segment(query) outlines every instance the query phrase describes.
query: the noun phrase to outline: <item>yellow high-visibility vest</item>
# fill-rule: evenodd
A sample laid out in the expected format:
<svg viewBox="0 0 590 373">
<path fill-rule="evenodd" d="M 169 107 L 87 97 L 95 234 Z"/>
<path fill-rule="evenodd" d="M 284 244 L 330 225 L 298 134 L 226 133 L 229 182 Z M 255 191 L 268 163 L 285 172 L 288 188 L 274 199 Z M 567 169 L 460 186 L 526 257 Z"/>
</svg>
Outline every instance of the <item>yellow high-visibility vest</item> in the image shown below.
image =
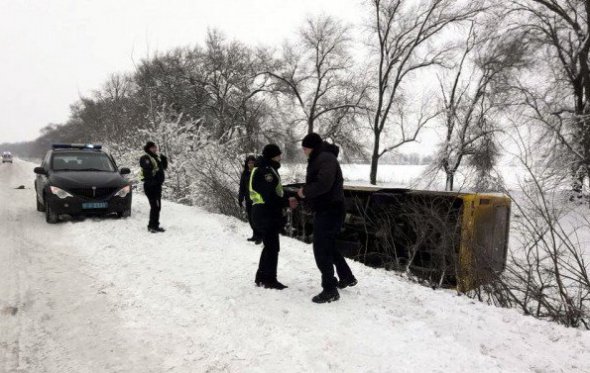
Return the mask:
<svg viewBox="0 0 590 373">
<path fill-rule="evenodd" d="M 156 159 L 149 154 L 146 153 L 146 154 L 149 158 L 152 164 L 152 177 L 154 177 L 157 173 L 159 170 L 158 163 Z M 142 181 L 145 179 L 144 170 L 142 166 L 141 171 L 141 179 Z"/>
<path fill-rule="evenodd" d="M 254 168 L 251 173 L 250 177 L 249 186 L 249 194 L 253 205 L 265 204 L 265 202 L 261 194 L 254 190 L 253 185 L 253 179 L 256 172 L 258 168 Z M 284 196 L 284 192 L 280 176 L 279 175 L 274 168 L 270 167 L 271 170 L 277 178 L 278 182 L 277 186 L 276 186 L 275 190 L 278 196 L 282 198 Z"/>
</svg>

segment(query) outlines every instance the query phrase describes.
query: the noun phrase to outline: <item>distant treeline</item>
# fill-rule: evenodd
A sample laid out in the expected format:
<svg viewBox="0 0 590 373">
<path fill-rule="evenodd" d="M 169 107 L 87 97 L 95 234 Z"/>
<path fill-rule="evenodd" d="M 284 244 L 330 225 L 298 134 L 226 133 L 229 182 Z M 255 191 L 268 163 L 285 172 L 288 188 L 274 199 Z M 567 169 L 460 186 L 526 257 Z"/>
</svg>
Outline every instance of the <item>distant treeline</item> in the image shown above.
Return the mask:
<svg viewBox="0 0 590 373">
<path fill-rule="evenodd" d="M 442 0 L 372 0 L 363 3 L 365 24 L 348 25 L 330 15 L 310 18 L 279 48 L 248 45 L 238 40 L 228 40 L 218 30 L 210 30 L 204 43 L 157 53 L 137 62 L 133 72 L 111 75 L 103 85 L 71 105 L 71 118 L 65 123 L 48 125 L 32 143 L 1 145 L 21 156 L 39 158 L 53 142 L 82 142 L 103 143 L 119 156 L 140 148 L 147 139 L 158 141 L 166 152 L 175 152 L 181 161 L 192 162 L 206 149 L 233 157 L 258 152 L 266 142 L 278 143 L 289 160 L 302 161 L 299 140 L 312 130 L 341 146 L 345 162 L 371 162 L 370 181 L 376 183 L 379 163 L 429 163 L 446 174 L 446 189 L 454 190 L 454 177 L 461 167 L 473 167 L 479 171 L 473 181 L 481 191 L 496 187 L 487 181 L 507 142 L 515 148 L 533 147 L 545 162 L 557 164 L 579 183 L 590 181 L 590 30 L 585 2 L 523 0 L 513 2 Z M 441 143 L 424 149 L 427 159 L 401 155 L 404 145 L 417 140 L 425 128 L 435 129 Z"/>
</svg>

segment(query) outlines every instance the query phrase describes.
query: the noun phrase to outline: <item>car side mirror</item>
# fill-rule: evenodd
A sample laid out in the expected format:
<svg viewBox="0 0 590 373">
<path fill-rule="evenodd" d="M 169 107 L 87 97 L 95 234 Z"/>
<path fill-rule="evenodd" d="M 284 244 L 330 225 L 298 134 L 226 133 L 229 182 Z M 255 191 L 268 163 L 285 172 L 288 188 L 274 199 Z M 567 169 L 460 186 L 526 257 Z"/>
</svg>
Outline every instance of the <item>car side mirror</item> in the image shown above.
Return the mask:
<svg viewBox="0 0 590 373">
<path fill-rule="evenodd" d="M 123 175 L 127 175 L 131 173 L 131 170 L 128 168 L 121 168 L 120 170 L 120 174 Z"/>
<path fill-rule="evenodd" d="M 46 170 L 42 167 L 35 167 L 34 169 L 34 173 L 40 175 L 46 175 L 48 174 Z"/>
</svg>

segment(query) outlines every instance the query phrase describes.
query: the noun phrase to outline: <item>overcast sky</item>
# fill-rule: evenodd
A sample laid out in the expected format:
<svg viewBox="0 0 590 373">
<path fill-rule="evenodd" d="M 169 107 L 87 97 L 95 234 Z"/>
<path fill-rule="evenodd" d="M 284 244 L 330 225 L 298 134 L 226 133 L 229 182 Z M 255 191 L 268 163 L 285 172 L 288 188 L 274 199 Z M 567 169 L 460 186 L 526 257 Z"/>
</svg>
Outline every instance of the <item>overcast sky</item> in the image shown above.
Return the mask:
<svg viewBox="0 0 590 373">
<path fill-rule="evenodd" d="M 203 43 L 208 27 L 220 28 L 229 37 L 253 44 L 278 45 L 298 29 L 307 15 L 324 14 L 334 15 L 350 23 L 360 23 L 364 17 L 358 0 L 94 0 L 0 0 L 0 143 L 35 139 L 40 129 L 49 123 L 63 123 L 68 119 L 70 105 L 82 95 L 87 95 L 102 84 L 111 73 L 133 70 L 133 59 L 138 61 L 150 52 L 167 50 L 177 46 Z"/>
</svg>

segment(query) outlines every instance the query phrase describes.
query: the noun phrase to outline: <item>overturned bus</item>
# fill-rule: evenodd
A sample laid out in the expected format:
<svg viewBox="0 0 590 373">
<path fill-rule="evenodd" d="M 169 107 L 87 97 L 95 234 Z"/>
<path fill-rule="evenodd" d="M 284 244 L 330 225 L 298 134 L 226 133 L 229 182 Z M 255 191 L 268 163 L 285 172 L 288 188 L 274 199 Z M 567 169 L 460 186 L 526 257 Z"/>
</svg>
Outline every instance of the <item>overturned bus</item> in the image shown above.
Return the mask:
<svg viewBox="0 0 590 373">
<path fill-rule="evenodd" d="M 410 272 L 434 286 L 456 286 L 459 291 L 465 292 L 490 281 L 504 270 L 507 254 L 511 201 L 506 195 L 499 194 L 444 192 L 383 188 L 368 186 L 345 186 L 346 221 L 337 242 L 338 249 L 346 256 L 371 266 Z M 304 208 L 291 212 L 286 232 L 291 236 L 306 242 L 311 242 L 313 237 L 312 214 Z M 287 195 L 294 195 L 301 184 L 285 185 Z"/>
</svg>

